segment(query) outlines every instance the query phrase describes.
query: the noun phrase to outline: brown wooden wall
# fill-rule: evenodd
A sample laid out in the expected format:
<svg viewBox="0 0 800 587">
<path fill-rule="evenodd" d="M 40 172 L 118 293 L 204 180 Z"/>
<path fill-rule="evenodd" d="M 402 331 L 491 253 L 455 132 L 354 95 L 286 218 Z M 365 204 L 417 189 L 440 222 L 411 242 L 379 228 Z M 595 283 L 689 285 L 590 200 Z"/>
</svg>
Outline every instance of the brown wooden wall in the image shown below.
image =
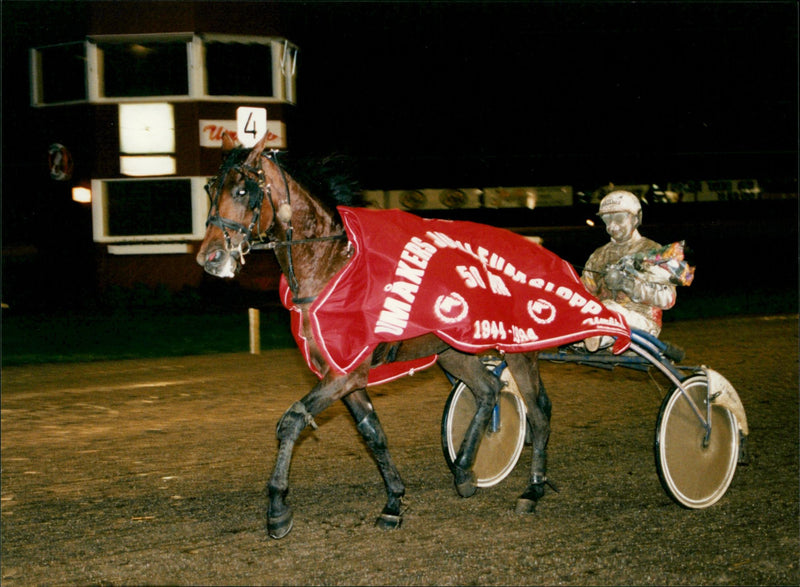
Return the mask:
<svg viewBox="0 0 800 587">
<path fill-rule="evenodd" d="M 94 1 L 89 3 L 90 14 L 88 35 L 187 32 L 212 32 L 263 36 L 280 35 L 281 25 L 278 3 L 266 2 L 238 2 L 152 1 L 146 2 Z"/>
</svg>

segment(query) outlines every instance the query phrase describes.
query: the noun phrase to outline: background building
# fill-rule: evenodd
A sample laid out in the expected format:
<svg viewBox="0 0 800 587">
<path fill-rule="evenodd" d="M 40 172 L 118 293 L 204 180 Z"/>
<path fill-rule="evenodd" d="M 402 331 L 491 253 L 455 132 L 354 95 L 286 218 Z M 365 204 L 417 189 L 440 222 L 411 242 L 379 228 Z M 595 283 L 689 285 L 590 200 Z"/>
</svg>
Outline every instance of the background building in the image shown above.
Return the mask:
<svg viewBox="0 0 800 587">
<path fill-rule="evenodd" d="M 404 208 L 426 215 L 475 220 L 542 237 L 547 247 L 578 266 L 606 237 L 601 228 L 588 226 L 598 198 L 612 184 L 629 186 L 646 201 L 643 233 L 663 242 L 685 239 L 697 252 L 700 271 L 691 291 L 728 285 L 740 267 L 760 267 L 757 276 L 735 279 L 737 287 L 797 284 L 797 32 L 792 3 L 703 5 L 596 5 L 536 3 L 54 2 L 5 0 L 0 7 L 3 17 L 3 301 L 16 306 L 91 302 L 116 289 L 212 290 L 223 294 L 274 289 L 278 273 L 271 254 L 251 255 L 247 270 L 233 282 L 206 277 L 192 257 L 204 227 L 207 199 L 202 187 L 218 168 L 220 129 L 233 127 L 239 106 L 266 107 L 274 146 L 292 151 L 343 152 L 355 158 L 367 199 L 375 206 Z"/>
<path fill-rule="evenodd" d="M 70 186 L 75 201 L 91 201 L 91 232 L 99 286 L 165 285 L 171 289 L 198 285 L 204 277 L 187 260 L 204 233 L 208 204 L 204 186 L 220 165 L 221 132 L 237 133 L 237 108 L 244 106 L 267 108 L 270 146 L 287 148 L 287 125 L 296 92 L 297 46 L 280 35 L 279 12 L 267 4 L 258 5 L 258 18 L 237 18 L 223 5 L 213 7 L 192 3 L 88 3 L 84 5 L 86 30 L 74 26 L 71 39 L 30 49 L 31 100 L 42 143 L 47 142 L 51 179 Z M 83 241 L 88 234 L 61 230 L 58 239 Z M 85 262 L 86 254 L 74 255 L 72 264 Z"/>
</svg>

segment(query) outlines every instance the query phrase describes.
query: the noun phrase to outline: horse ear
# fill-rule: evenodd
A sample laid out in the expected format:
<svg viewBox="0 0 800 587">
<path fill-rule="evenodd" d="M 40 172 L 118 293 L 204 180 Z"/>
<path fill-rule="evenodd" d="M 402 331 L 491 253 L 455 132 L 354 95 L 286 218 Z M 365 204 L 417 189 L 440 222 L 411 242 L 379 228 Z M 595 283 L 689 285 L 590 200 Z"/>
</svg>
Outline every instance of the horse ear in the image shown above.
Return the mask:
<svg viewBox="0 0 800 587">
<path fill-rule="evenodd" d="M 268 138 L 268 133 L 265 133 L 264 137 L 261 138 L 252 148 L 249 155 L 247 160 L 250 165 L 256 166 L 256 163 L 267 148 Z"/>
<path fill-rule="evenodd" d="M 269 133 L 265 133 L 263 137 L 253 146 L 253 151 L 260 153 L 267 149 L 268 137 Z"/>
<path fill-rule="evenodd" d="M 235 142 L 233 138 L 225 131 L 222 135 L 222 152 L 224 156 L 235 148 Z"/>
</svg>

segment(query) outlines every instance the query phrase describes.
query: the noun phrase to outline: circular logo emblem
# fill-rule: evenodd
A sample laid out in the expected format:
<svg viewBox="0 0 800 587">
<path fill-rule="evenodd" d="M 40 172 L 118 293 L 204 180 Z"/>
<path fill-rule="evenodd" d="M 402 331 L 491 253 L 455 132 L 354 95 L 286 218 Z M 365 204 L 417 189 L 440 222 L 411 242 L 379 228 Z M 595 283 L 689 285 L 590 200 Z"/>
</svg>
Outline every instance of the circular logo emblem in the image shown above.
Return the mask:
<svg viewBox="0 0 800 587">
<path fill-rule="evenodd" d="M 450 294 L 438 296 L 434 306 L 434 311 L 437 317 L 443 322 L 450 324 L 458 322 L 463 319 L 467 315 L 469 308 L 465 299 L 459 294 L 455 292 L 451 292 Z"/>
<path fill-rule="evenodd" d="M 409 190 L 401 193 L 399 200 L 402 206 L 408 209 L 418 209 L 424 207 L 428 201 L 426 197 L 422 192 Z"/>
<path fill-rule="evenodd" d="M 461 190 L 451 189 L 445 189 L 440 192 L 439 197 L 440 202 L 446 207 L 451 209 L 464 207 L 466 203 L 466 195 Z"/>
<path fill-rule="evenodd" d="M 63 145 L 58 143 L 54 143 L 49 146 L 48 153 L 48 164 L 50 171 L 50 176 L 53 180 L 60 181 L 66 181 L 71 179 L 73 171 L 73 162 L 71 154 L 67 148 Z"/>
<path fill-rule="evenodd" d="M 556 310 L 552 303 L 543 299 L 538 299 L 536 300 L 529 300 L 527 306 L 527 310 L 532 319 L 539 324 L 549 324 L 556 318 Z"/>
</svg>

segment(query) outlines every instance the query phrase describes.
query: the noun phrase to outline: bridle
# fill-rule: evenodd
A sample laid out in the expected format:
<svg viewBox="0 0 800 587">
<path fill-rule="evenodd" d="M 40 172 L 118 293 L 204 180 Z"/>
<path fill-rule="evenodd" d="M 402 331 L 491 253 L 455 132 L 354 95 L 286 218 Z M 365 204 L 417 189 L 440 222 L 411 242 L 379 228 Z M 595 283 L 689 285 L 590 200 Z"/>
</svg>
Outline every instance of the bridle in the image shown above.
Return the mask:
<svg viewBox="0 0 800 587">
<path fill-rule="evenodd" d="M 221 229 L 225 242 L 225 249 L 229 254 L 238 253 L 239 261 L 244 265 L 244 256 L 250 252 L 251 248 L 250 239 L 254 229 L 259 227 L 261 209 L 264 196 L 264 188 L 270 189 L 265 183 L 263 170 L 243 164 L 234 166 L 227 170 L 226 174 L 231 171 L 236 171 L 244 177 L 245 188 L 244 193 L 239 195 L 249 195 L 247 208 L 252 212 L 252 220 L 248 226 L 221 216 L 219 212 L 219 198 L 222 191 L 219 185 L 220 176 L 213 177 L 206 185 L 205 189 L 209 196 L 210 204 L 209 214 L 206 221 L 206 226 L 215 225 Z M 233 248 L 230 230 L 242 234 L 242 238 L 237 246 Z"/>
<path fill-rule="evenodd" d="M 287 177 L 283 168 L 277 160 L 275 150 L 265 151 L 259 157 L 267 159 L 279 170 L 285 190 L 285 205 L 289 211 L 283 219 L 280 215 L 281 211 L 276 205 L 272 195 L 272 185 L 266 181 L 265 173 L 262 167 L 254 167 L 244 163 L 228 167 L 222 176 L 218 175 L 210 180 L 205 187 L 210 199 L 211 205 L 205 226 L 214 225 L 222 229 L 226 252 L 232 255 L 236 253 L 241 265 L 245 265 L 244 256 L 252 250 L 273 250 L 279 247 L 287 247 L 287 281 L 295 304 L 311 303 L 316 297 L 297 298 L 300 288 L 294 271 L 292 248 L 295 245 L 334 240 L 347 240 L 346 233 L 294 240 L 291 213 L 291 195 Z M 252 212 L 252 220 L 248 226 L 223 217 L 219 214 L 219 199 L 222 189 L 217 183 L 232 171 L 237 171 L 244 179 L 244 192 L 237 195 L 248 196 L 247 209 Z M 260 215 L 265 195 L 272 208 L 272 221 L 265 231 L 260 231 Z M 285 224 L 286 240 L 278 240 L 275 235 L 275 229 L 279 219 Z M 238 232 L 242 237 L 240 241 L 234 248 L 230 231 Z M 255 242 L 250 241 L 255 236 Z"/>
</svg>

